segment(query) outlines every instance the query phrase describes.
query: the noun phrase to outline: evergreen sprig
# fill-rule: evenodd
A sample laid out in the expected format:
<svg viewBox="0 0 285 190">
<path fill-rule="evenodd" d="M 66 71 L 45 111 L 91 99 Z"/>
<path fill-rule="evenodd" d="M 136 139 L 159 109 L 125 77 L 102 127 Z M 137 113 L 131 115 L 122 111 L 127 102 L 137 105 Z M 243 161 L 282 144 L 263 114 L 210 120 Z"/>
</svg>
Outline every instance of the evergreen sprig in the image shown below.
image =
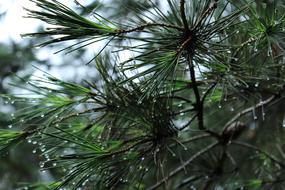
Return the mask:
<svg viewBox="0 0 285 190">
<path fill-rule="evenodd" d="M 98 18 L 98 23 L 94 22 L 83 17 L 79 15 L 71 9 L 65 5 L 57 1 L 39 0 L 32 0 L 36 5 L 45 11 L 37 11 L 26 9 L 29 13 L 27 17 L 32 18 L 38 19 L 43 21 L 56 27 L 50 28 L 48 30 L 41 32 L 26 34 L 22 35 L 25 36 L 43 37 L 50 36 L 56 36 L 57 38 L 48 41 L 39 45 L 44 46 L 54 43 L 71 40 L 78 39 L 84 39 L 93 40 L 101 36 L 108 35 L 109 33 L 113 33 L 116 29 L 114 25 L 112 26 L 108 26 L 113 23 L 106 24 L 105 18 L 102 22 L 101 18 Z"/>
<path fill-rule="evenodd" d="M 275 1 L 273 8 L 280 11 L 267 16 L 268 7 L 272 7 L 271 2 L 262 7 L 255 1 L 241 1 L 237 2 L 224 0 L 181 1 L 167 0 L 168 11 L 164 11 L 157 5 L 150 2 L 152 9 L 145 9 L 125 23 L 117 24 L 95 13 L 98 23 L 81 16 L 58 1 L 32 0 L 42 11 L 29 10 L 29 16 L 43 21 L 56 27 L 42 32 L 26 35 L 37 37 L 59 37 L 41 44 L 46 45 L 59 42 L 78 39 L 82 40 L 64 49 L 70 51 L 107 39 L 109 39 L 93 60 L 98 74 L 97 80 L 85 80 L 83 84 L 66 82 L 47 74 L 45 78 L 37 78 L 28 82 L 28 90 L 33 93 L 30 97 L 10 96 L 18 103 L 32 100 L 29 106 L 16 114 L 15 124 L 22 130 L 16 133 L 9 130 L 0 133 L 0 144 L 4 149 L 13 142 L 18 142 L 26 137 L 28 142 L 39 145 L 39 149 L 46 160 L 41 166 L 46 169 L 54 168 L 61 171 L 62 177 L 53 189 L 67 188 L 74 189 L 83 186 L 87 189 L 157 189 L 161 187 L 189 189 L 192 185 L 200 189 L 213 189 L 222 185 L 230 190 L 244 187 L 277 189 L 285 181 L 280 177 L 284 172 L 284 150 L 273 148 L 268 139 L 280 143 L 284 137 L 283 130 L 271 128 L 276 134 L 269 136 L 260 125 L 270 116 L 275 119 L 267 121 L 279 126 L 281 119 L 284 125 L 284 113 L 277 112 L 284 103 L 284 9 Z M 108 56 L 99 56 L 110 43 L 115 53 L 126 51 L 134 55 L 121 63 Z M 275 115 L 266 116 L 271 110 Z"/>
</svg>

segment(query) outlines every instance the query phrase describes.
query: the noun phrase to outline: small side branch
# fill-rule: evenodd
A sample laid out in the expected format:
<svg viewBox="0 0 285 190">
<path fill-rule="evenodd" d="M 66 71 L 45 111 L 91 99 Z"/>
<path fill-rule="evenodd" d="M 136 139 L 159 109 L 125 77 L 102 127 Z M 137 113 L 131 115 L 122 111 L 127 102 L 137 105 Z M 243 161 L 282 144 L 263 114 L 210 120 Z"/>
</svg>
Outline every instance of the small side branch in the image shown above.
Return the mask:
<svg viewBox="0 0 285 190">
<path fill-rule="evenodd" d="M 270 97 L 266 100 L 261 102 L 246 109 L 242 111 L 237 114 L 228 122 L 226 124 L 224 128 L 224 129 L 228 126 L 229 126 L 233 123 L 237 121 L 241 116 L 246 115 L 246 114 L 251 112 L 255 109 L 262 107 L 270 103 L 276 99 L 277 97 L 278 96 L 274 95 Z"/>
</svg>

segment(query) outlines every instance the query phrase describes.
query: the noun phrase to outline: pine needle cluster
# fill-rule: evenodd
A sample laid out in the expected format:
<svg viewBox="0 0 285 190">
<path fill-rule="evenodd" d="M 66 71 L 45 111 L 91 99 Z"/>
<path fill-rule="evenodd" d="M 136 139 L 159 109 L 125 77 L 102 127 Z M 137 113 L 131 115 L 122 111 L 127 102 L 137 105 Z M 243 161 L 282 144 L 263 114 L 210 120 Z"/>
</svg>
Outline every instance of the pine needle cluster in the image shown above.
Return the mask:
<svg viewBox="0 0 285 190">
<path fill-rule="evenodd" d="M 285 160 L 284 137 L 284 102 L 285 72 L 284 68 L 285 4 L 281 1 L 258 1 L 204 0 L 198 1 L 168 0 L 164 9 L 158 4 L 151 1 L 137 3 L 137 7 L 131 7 L 134 12 L 131 18 L 123 20 L 114 18 L 109 19 L 100 12 L 92 11 L 93 19 L 89 19 L 56 0 L 30 0 L 38 6 L 39 10 L 28 10 L 28 17 L 40 20 L 50 25 L 41 32 L 24 34 L 25 37 L 43 38 L 43 42 L 38 46 L 46 46 L 68 41 L 75 43 L 57 51 L 69 53 L 96 43 L 105 44 L 88 64 L 93 65 L 98 75 L 98 80 L 86 80 L 81 84 L 61 80 L 45 73 L 43 77 L 27 81 L 27 90 L 33 93 L 29 96 L 7 95 L 3 97 L 18 103 L 29 105 L 16 113 L 12 125 L 17 127 L 0 131 L 0 150 L 5 152 L 14 145 L 24 141 L 37 145 L 35 151 L 45 160 L 39 164 L 42 170 L 56 169 L 59 173 L 58 181 L 45 185 L 30 185 L 29 188 L 64 189 L 201 189 L 284 189 L 285 182 L 284 175 Z M 122 61 L 118 57 L 127 52 L 132 56 Z"/>
</svg>

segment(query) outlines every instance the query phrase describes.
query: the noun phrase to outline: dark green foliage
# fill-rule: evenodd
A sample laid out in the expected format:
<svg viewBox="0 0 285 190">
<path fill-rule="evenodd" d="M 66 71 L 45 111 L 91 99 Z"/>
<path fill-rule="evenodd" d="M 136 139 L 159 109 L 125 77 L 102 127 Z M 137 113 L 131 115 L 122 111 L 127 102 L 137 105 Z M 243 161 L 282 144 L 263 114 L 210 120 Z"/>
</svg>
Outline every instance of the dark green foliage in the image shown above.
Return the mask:
<svg viewBox="0 0 285 190">
<path fill-rule="evenodd" d="M 98 77 L 93 80 L 86 80 L 82 85 L 63 81 L 46 73 L 44 77 L 28 81 L 29 85 L 28 90 L 34 93 L 29 97 L 14 96 L 8 97 L 19 103 L 30 101 L 30 106 L 18 112 L 14 123 L 19 126 L 20 133 L 3 132 L 3 148 L 9 146 L 25 134 L 29 141 L 33 140 L 39 143 L 39 147 L 46 160 L 41 166 L 45 169 L 57 169 L 61 178 L 50 189 L 75 189 L 81 187 L 85 189 L 256 189 L 284 189 L 284 107 L 284 5 L 281 1 L 258 2 L 217 0 L 187 1 L 167 0 L 167 10 L 163 10 L 160 5 L 152 2 L 145 2 L 134 7 L 133 17 L 125 21 L 118 18 L 120 24 L 105 18 L 95 12 L 91 12 L 98 21 L 89 20 L 57 1 L 48 1 L 30 0 L 43 10 L 28 10 L 30 17 L 41 20 L 55 27 L 38 33 L 26 34 L 26 36 L 55 38 L 42 43 L 43 46 L 76 39 L 73 45 L 60 50 L 70 52 L 98 42 L 105 43 L 90 63 L 98 73 Z M 132 55 L 120 61 L 125 52 Z M 275 11 L 269 14 L 269 8 Z M 11 139 L 5 136 L 10 133 Z"/>
</svg>

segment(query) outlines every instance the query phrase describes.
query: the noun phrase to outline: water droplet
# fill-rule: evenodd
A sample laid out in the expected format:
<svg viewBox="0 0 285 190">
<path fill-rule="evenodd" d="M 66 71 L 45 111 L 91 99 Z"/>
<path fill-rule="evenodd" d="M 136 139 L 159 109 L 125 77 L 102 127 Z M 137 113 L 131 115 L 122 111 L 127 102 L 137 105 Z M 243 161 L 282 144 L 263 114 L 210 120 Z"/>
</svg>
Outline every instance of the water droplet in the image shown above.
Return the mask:
<svg viewBox="0 0 285 190">
<path fill-rule="evenodd" d="M 143 167 L 141 166 L 139 166 L 140 171 Z"/>
<path fill-rule="evenodd" d="M 284 129 L 285 127 L 285 113 L 284 115 L 282 125 Z"/>
<path fill-rule="evenodd" d="M 221 109 L 223 107 L 220 105 L 218 105 L 218 108 Z"/>
<path fill-rule="evenodd" d="M 256 89 L 258 86 L 259 88 L 259 83 L 258 82 L 256 83 L 255 84 Z"/>
<path fill-rule="evenodd" d="M 143 157 L 141 158 L 142 162 L 145 158 Z"/>
<path fill-rule="evenodd" d="M 45 164 L 42 162 L 40 162 L 40 168 L 43 168 Z"/>
<path fill-rule="evenodd" d="M 33 141 L 32 144 L 37 144 L 37 141 Z"/>
<path fill-rule="evenodd" d="M 232 108 L 231 106 L 230 111 L 233 112 L 234 110 L 233 106 Z"/>
<path fill-rule="evenodd" d="M 35 148 L 32 152 L 33 153 L 35 154 L 37 152 Z"/>
<path fill-rule="evenodd" d="M 55 167 L 56 165 L 57 167 L 57 163 L 56 163 L 51 164 Z"/>
<path fill-rule="evenodd" d="M 267 53 L 267 55 L 269 58 L 272 54 L 272 52 L 271 48 L 270 48 Z"/>
<path fill-rule="evenodd" d="M 16 115 L 13 113 L 12 112 L 11 117 L 14 117 Z"/>
<path fill-rule="evenodd" d="M 252 110 L 253 114 L 253 119 L 256 120 L 257 120 L 257 118 L 256 114 L 255 109 Z"/>
<path fill-rule="evenodd" d="M 8 125 L 8 127 L 10 130 L 13 126 L 12 125 Z"/>
<path fill-rule="evenodd" d="M 45 146 L 44 148 L 43 146 L 40 150 L 43 152 L 46 150 Z"/>
<path fill-rule="evenodd" d="M 178 107 L 182 107 L 182 106 L 181 102 L 178 106 Z"/>
<path fill-rule="evenodd" d="M 49 155 L 48 154 L 44 154 L 44 156 L 47 160 L 49 157 Z"/>
<path fill-rule="evenodd" d="M 28 143 L 32 143 L 32 140 L 30 139 L 27 140 Z"/>
<path fill-rule="evenodd" d="M 261 108 L 262 114 L 262 120 L 265 121 L 265 112 L 262 99 L 260 100 L 260 104 L 262 104 Z"/>
<path fill-rule="evenodd" d="M 41 117 L 42 118 L 46 115 L 42 114 Z"/>
</svg>

